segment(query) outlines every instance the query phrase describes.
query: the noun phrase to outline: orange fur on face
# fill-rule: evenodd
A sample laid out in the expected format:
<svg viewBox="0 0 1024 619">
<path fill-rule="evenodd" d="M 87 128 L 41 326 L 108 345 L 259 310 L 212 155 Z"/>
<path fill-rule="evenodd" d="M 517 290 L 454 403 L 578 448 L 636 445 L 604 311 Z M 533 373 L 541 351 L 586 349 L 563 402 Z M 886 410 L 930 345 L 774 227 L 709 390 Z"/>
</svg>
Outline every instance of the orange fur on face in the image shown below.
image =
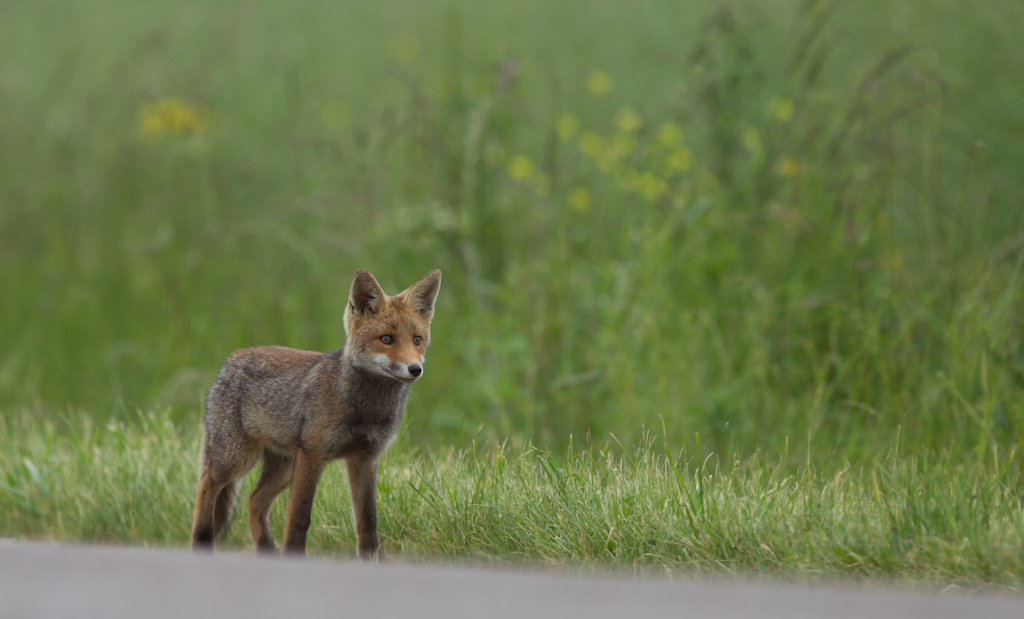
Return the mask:
<svg viewBox="0 0 1024 619">
<path fill-rule="evenodd" d="M 345 325 L 348 338 L 346 345 L 350 358 L 358 359 L 361 368 L 404 382 L 414 382 L 420 373 L 410 374 L 410 368 L 417 366 L 421 372 L 426 350 L 430 340 L 430 322 L 433 312 L 433 302 L 440 280 L 440 272 L 433 272 L 398 295 L 387 296 L 369 273 L 360 274 L 354 279 L 348 310 L 345 316 Z"/>
</svg>

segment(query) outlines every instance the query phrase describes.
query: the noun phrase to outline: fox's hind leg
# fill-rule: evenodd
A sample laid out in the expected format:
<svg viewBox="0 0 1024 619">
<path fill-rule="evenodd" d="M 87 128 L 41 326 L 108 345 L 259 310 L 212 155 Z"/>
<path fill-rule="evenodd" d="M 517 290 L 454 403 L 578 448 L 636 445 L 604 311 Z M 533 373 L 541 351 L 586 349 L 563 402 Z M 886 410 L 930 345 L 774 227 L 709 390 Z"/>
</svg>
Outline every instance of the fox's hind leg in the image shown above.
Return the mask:
<svg viewBox="0 0 1024 619">
<path fill-rule="evenodd" d="M 239 493 L 241 479 L 234 479 L 226 484 L 219 492 L 215 503 L 213 519 L 214 533 L 214 538 L 219 539 L 223 538 L 234 514 L 235 508 Z"/>
<path fill-rule="evenodd" d="M 204 445 L 199 482 L 197 488 L 192 537 L 192 550 L 212 550 L 214 538 L 223 535 L 230 520 L 237 495 L 240 480 L 252 467 L 260 452 L 258 446 L 251 444 L 244 445 L 228 454 L 212 452 L 210 443 L 204 435 Z"/>
<path fill-rule="evenodd" d="M 249 500 L 249 523 L 252 536 L 258 552 L 272 552 L 276 549 L 269 520 L 269 513 L 275 497 L 291 483 L 295 461 L 294 457 L 264 448 L 263 453 L 263 462 L 261 476 Z"/>
<path fill-rule="evenodd" d="M 195 505 L 192 536 L 192 550 L 212 550 L 216 530 L 215 523 L 215 514 L 218 496 L 227 483 L 215 479 L 208 470 L 204 470 L 198 484 Z"/>
</svg>

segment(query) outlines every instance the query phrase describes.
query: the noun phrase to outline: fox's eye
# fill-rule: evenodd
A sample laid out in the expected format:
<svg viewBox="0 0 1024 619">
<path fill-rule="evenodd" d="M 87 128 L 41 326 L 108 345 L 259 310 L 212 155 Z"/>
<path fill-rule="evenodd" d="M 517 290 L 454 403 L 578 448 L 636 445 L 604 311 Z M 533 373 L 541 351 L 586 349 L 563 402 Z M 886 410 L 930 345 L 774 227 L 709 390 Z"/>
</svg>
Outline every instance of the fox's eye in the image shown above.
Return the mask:
<svg viewBox="0 0 1024 619">
<path fill-rule="evenodd" d="M 422 340 L 421 336 L 415 336 L 414 339 L 414 343 L 417 347 L 418 346 L 421 344 Z"/>
<path fill-rule="evenodd" d="M 381 342 L 387 345 L 390 345 L 394 343 L 394 338 L 390 335 L 384 335 L 379 338 Z"/>
</svg>

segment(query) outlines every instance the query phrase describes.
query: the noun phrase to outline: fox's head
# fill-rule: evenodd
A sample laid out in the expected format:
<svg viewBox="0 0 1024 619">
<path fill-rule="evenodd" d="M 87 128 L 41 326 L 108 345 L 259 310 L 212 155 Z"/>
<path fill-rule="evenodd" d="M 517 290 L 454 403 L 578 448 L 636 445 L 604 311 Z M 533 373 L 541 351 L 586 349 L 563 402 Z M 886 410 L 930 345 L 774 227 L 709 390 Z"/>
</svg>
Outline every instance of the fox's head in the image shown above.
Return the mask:
<svg viewBox="0 0 1024 619">
<path fill-rule="evenodd" d="M 367 270 L 359 269 L 354 276 L 344 319 L 344 325 L 347 337 L 345 354 L 360 368 L 405 383 L 415 382 L 422 374 L 426 350 L 430 341 L 430 325 L 441 280 L 441 270 L 433 270 L 400 294 L 392 296 L 386 294 L 373 276 Z"/>
</svg>

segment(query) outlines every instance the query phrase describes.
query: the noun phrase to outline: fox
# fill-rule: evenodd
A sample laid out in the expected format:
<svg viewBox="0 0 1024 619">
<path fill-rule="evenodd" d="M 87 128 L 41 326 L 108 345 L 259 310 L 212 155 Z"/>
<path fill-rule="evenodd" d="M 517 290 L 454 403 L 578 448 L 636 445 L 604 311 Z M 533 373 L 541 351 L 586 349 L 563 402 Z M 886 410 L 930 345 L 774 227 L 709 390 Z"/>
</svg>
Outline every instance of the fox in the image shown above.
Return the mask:
<svg viewBox="0 0 1024 619">
<path fill-rule="evenodd" d="M 304 556 L 316 487 L 324 469 L 332 460 L 345 459 L 355 523 L 358 555 L 361 559 L 381 558 L 377 532 L 376 483 L 378 459 L 394 438 L 402 418 L 411 385 L 422 377 L 426 351 L 430 343 L 430 328 L 442 275 L 437 268 L 399 294 L 389 297 L 369 271 L 360 268 L 353 277 L 344 316 L 345 343 L 340 350 L 324 353 L 270 346 L 241 349 L 229 355 L 206 396 L 191 545 L 193 551 L 213 551 L 214 541 L 223 537 L 233 516 L 242 477 L 262 458 L 262 472 L 248 502 L 249 529 L 258 554 L 277 552 L 269 520 L 270 507 L 278 494 L 290 485 L 282 552 Z"/>
</svg>

